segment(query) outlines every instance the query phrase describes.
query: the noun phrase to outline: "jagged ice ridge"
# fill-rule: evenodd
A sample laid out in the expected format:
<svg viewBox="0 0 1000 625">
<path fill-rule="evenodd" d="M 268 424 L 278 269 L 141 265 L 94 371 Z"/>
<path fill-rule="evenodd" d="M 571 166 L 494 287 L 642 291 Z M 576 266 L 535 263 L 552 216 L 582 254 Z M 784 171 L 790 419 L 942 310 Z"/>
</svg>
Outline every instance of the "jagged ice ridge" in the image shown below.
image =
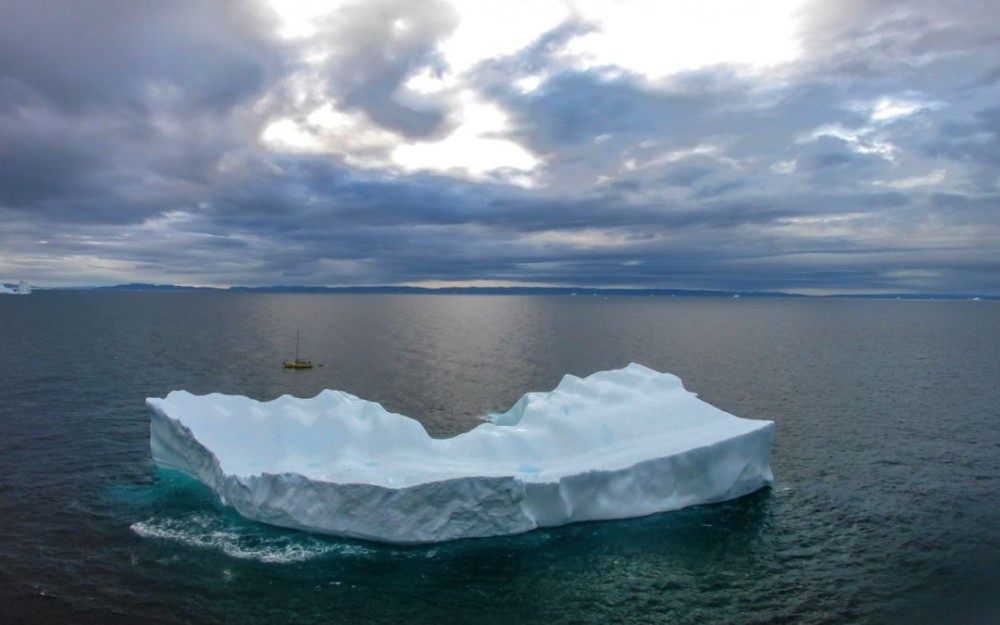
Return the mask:
<svg viewBox="0 0 1000 625">
<path fill-rule="evenodd" d="M 685 390 L 679 378 L 632 363 L 625 368 L 596 373 L 582 379 L 568 374 L 552 392 L 526 394 L 507 413 L 491 415 L 491 421 L 450 439 L 432 439 L 420 423 L 344 392 L 325 390 L 310 400 L 284 396 L 269 402 L 219 394 L 200 396 L 174 390 L 164 398 L 149 398 L 152 458 L 159 466 L 187 473 L 213 489 L 225 503 L 246 517 L 279 526 L 397 544 L 410 544 L 510 534 L 581 521 L 635 517 L 743 496 L 773 482 L 770 466 L 773 422 L 742 419 L 718 409 Z"/>
</svg>

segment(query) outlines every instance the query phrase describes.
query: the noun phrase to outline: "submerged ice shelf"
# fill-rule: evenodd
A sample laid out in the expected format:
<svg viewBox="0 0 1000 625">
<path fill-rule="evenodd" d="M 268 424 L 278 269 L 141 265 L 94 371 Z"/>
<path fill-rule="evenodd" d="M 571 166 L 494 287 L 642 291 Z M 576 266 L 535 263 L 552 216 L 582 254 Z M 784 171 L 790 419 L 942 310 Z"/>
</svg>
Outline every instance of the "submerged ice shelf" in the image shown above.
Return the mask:
<svg viewBox="0 0 1000 625">
<path fill-rule="evenodd" d="M 470 431 L 448 439 L 432 439 L 419 422 L 343 392 L 326 390 L 310 400 L 284 396 L 269 402 L 218 394 L 196 396 L 182 390 L 146 400 L 151 412 L 151 448 L 154 461 L 162 467 L 179 470 L 201 480 L 242 515 L 269 524 L 362 539 L 404 544 L 510 534 L 580 521 L 628 518 L 740 497 L 771 483 L 772 421 L 740 419 L 702 401 L 684 389 L 680 379 L 633 363 L 626 367 L 579 378 L 567 375 L 552 392 L 528 393 L 509 410 Z"/>
</svg>

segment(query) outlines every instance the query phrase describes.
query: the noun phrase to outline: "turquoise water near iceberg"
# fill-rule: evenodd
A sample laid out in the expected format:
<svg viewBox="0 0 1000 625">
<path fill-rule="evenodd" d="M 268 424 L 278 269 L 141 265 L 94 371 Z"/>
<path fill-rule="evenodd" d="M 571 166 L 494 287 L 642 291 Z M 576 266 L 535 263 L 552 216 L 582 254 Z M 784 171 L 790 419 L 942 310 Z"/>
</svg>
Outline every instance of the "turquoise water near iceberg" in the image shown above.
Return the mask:
<svg viewBox="0 0 1000 625">
<path fill-rule="evenodd" d="M 1000 305 L 990 302 L 950 302 L 640 298 L 41 292 L 0 303 L 0 622 L 147 623 L 384 623 L 408 622 L 556 623 L 994 623 L 1000 613 L 1000 514 Z M 144 398 L 180 388 L 199 393 L 217 391 L 267 399 L 286 393 L 309 397 L 323 388 L 342 389 L 421 420 L 435 436 L 450 436 L 475 426 L 483 414 L 506 409 L 525 392 L 552 389 L 564 373 L 584 375 L 634 362 L 677 374 L 704 399 L 738 416 L 775 420 L 774 488 L 731 502 L 620 522 L 589 523 L 513 536 L 400 549 L 272 528 L 241 519 L 195 481 L 151 465 Z M 283 371 L 279 361 L 292 353 L 296 331 L 301 331 L 303 356 L 325 365 L 309 371 Z"/>
</svg>

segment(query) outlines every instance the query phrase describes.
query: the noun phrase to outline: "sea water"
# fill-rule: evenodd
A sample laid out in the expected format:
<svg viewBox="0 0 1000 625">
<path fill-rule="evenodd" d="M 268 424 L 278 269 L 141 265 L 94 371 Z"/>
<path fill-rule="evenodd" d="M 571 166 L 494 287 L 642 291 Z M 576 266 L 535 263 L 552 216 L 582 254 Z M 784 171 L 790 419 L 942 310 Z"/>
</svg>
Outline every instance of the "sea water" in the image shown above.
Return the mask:
<svg viewBox="0 0 1000 625">
<path fill-rule="evenodd" d="M 149 623 L 394 623 L 399 622 L 462 623 L 994 623 L 1000 612 L 1000 345 L 1000 302 L 552 296 L 306 295 L 211 293 L 37 292 L 30 297 L 0 299 L 0 622 Z M 273 528 L 242 519 L 192 479 L 153 467 L 143 398 L 179 389 L 240 394 L 264 400 L 288 393 L 306 398 L 325 388 L 341 389 L 419 419 L 434 436 L 451 436 L 476 426 L 485 414 L 505 410 L 525 392 L 553 389 L 564 373 L 584 375 L 634 362 L 676 374 L 705 400 L 739 416 L 775 420 L 774 487 L 739 500 L 625 521 L 580 524 L 509 537 L 400 548 Z M 296 332 L 301 332 L 301 356 L 323 365 L 304 371 L 284 370 L 280 362 L 294 354 Z"/>
</svg>

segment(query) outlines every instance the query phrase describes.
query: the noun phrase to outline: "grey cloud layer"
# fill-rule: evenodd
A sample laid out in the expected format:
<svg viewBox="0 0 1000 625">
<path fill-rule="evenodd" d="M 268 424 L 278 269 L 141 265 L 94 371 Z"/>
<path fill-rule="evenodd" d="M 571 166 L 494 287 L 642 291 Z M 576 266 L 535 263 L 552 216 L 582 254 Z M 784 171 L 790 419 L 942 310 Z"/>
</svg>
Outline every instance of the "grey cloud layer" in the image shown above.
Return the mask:
<svg viewBox="0 0 1000 625">
<path fill-rule="evenodd" d="M 573 69 L 559 53 L 565 42 L 595 26 L 569 21 L 516 55 L 484 62 L 470 71 L 470 86 L 505 109 L 512 123 L 508 135 L 541 157 L 540 186 L 532 189 L 432 175 L 355 168 L 337 156 L 271 154 L 257 139 L 275 114 L 301 115 L 328 99 L 405 138 L 441 138 L 455 126 L 449 97 L 416 97 L 400 87 L 418 71 L 447 69 L 435 46 L 456 28 L 457 16 L 446 3 L 370 2 L 332 15 L 306 44 L 328 50 L 326 62 L 311 71 L 307 103 L 294 104 L 289 81 L 302 70 L 297 45 L 279 39 L 274 15 L 246 2 L 6 2 L 0 32 L 0 279 L 24 276 L 48 284 L 145 280 L 205 284 L 365 284 L 484 279 L 559 284 L 731 288 L 998 292 L 1000 233 L 998 173 L 1000 157 L 1000 66 L 996 64 L 998 19 L 983 7 L 942 2 L 811 3 L 803 12 L 803 57 L 768 74 L 747 76 L 726 67 L 705 68 L 656 84 L 613 68 Z M 542 73 L 550 77 L 534 92 L 517 89 L 516 78 Z M 904 114 L 873 114 L 878 101 L 909 107 Z"/>
</svg>

